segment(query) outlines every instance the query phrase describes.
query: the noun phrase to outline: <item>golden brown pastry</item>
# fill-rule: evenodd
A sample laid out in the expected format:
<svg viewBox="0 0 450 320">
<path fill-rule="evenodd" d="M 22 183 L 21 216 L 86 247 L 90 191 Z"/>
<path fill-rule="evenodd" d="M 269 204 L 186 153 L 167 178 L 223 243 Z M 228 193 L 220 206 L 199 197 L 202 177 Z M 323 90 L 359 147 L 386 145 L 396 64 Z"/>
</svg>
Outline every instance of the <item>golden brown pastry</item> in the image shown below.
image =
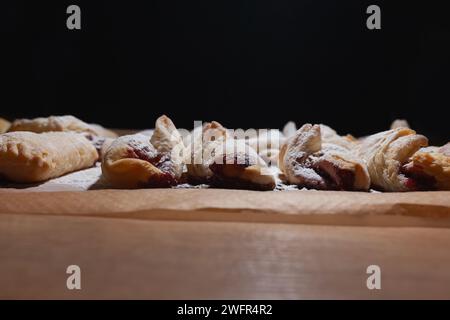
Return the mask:
<svg viewBox="0 0 450 320">
<path fill-rule="evenodd" d="M 46 118 L 24 119 L 18 119 L 13 122 L 9 131 L 28 131 L 38 133 L 57 131 L 70 132 L 75 132 L 88 134 L 100 137 L 116 138 L 117 134 L 97 124 L 89 124 L 71 115 L 67 115 L 65 116 L 51 116 Z"/>
<path fill-rule="evenodd" d="M 231 130 L 228 134 L 228 139 L 235 139 L 243 141 L 255 150 L 260 157 L 270 166 L 277 166 L 279 149 L 281 145 L 285 142 L 285 138 L 282 132 L 277 129 L 249 129 L 244 131 L 243 129 L 237 129 L 235 130 Z"/>
<path fill-rule="evenodd" d="M 287 142 L 280 150 L 279 159 L 279 163 L 280 169 L 287 183 L 294 184 L 302 187 L 326 190 L 343 190 L 368 191 L 370 184 L 370 179 L 365 165 L 363 161 L 353 154 L 354 144 L 350 139 L 337 135 L 334 130 L 323 125 L 318 125 L 304 124 Z"/>
<path fill-rule="evenodd" d="M 153 134 L 154 130 L 152 129 L 144 129 L 146 130 L 142 130 L 138 132 L 137 133 L 147 136 L 151 138 L 151 137 Z"/>
<path fill-rule="evenodd" d="M 418 135 L 415 131 L 408 128 L 398 128 L 378 133 L 367 137 L 358 144 L 357 153 L 366 162 L 369 172 L 373 188 L 385 191 L 403 191 L 429 189 L 430 186 L 423 181 L 407 173 L 403 168 L 409 161 L 412 156 L 423 147 L 427 146 L 428 142 L 427 138 L 422 135 Z"/>
<path fill-rule="evenodd" d="M 278 160 L 278 156 L 279 150 L 286 140 L 284 136 L 279 130 L 273 129 L 261 129 L 257 131 L 256 136 L 244 140 L 250 146 L 268 163 L 270 162 L 271 165 L 277 165 Z"/>
<path fill-rule="evenodd" d="M 331 144 L 339 146 L 351 151 L 356 147 L 356 141 L 357 141 L 354 137 L 350 135 L 342 136 L 338 135 L 335 130 L 325 125 L 321 124 L 320 126 L 321 136 L 322 143 L 329 144 Z"/>
<path fill-rule="evenodd" d="M 95 135 L 99 137 L 110 138 L 117 138 L 118 136 L 118 134 L 111 130 L 107 129 L 100 125 L 98 124 L 92 123 L 88 125 L 92 128 L 93 132 L 94 130 Z"/>
<path fill-rule="evenodd" d="M 112 131 L 105 128 L 97 124 L 89 124 L 71 115 L 65 116 L 51 116 L 47 118 L 23 119 L 14 120 L 9 130 L 10 132 L 19 131 L 28 131 L 37 133 L 50 132 L 75 132 L 84 134 L 92 143 L 97 150 L 101 158 L 102 153 L 118 135 Z"/>
<path fill-rule="evenodd" d="M 0 118 L 0 134 L 1 134 L 8 131 L 9 128 L 11 124 L 10 122 L 2 118 Z"/>
<path fill-rule="evenodd" d="M 450 143 L 440 148 L 434 146 L 422 148 L 412 155 L 408 160 L 400 169 L 401 174 L 407 178 L 405 182 L 407 190 L 450 190 Z M 404 128 L 411 128 L 405 119 L 396 119 L 391 125 L 391 129 Z"/>
<path fill-rule="evenodd" d="M 90 167 L 95 163 L 98 157 L 97 151 L 89 141 L 82 135 L 76 133 L 64 132 L 53 132 L 38 134 L 30 132 L 11 132 L 0 135 L 0 176 L 12 182 L 27 183 L 39 182 L 58 177 L 68 173 Z"/>
<path fill-rule="evenodd" d="M 278 166 L 279 152 L 281 151 L 278 149 L 267 149 L 260 151 L 258 154 L 265 162 L 268 166 Z"/>
<path fill-rule="evenodd" d="M 214 150 L 219 147 L 227 140 L 228 136 L 227 130 L 219 123 L 213 120 L 211 123 L 204 123 L 202 127 L 198 127 L 193 130 L 190 138 L 191 140 L 187 150 L 187 156 L 186 163 L 189 182 L 193 184 L 209 183 L 213 173 L 209 167 L 214 160 Z"/>
<path fill-rule="evenodd" d="M 406 164 L 401 167 L 400 172 L 407 177 L 405 184 L 409 189 L 418 190 L 450 190 L 450 142 L 448 144 L 442 147 L 431 147 L 423 148 L 413 154 Z"/>
<path fill-rule="evenodd" d="M 213 172 L 211 179 L 211 184 L 216 187 L 238 189 L 261 190 L 273 190 L 276 185 L 275 177 L 263 159 L 258 155 L 256 151 L 243 140 L 228 139 L 222 145 L 215 148 L 213 162 L 209 165 L 209 169 Z"/>
<path fill-rule="evenodd" d="M 164 115 L 157 119 L 154 132 L 151 138 L 141 134 L 130 135 L 120 137 L 114 141 L 102 157 L 102 174 L 107 181 L 114 186 L 120 188 L 159 187 L 170 187 L 176 185 L 179 181 L 183 172 L 185 153 L 185 149 L 181 136 L 172 122 L 168 117 Z"/>
<path fill-rule="evenodd" d="M 95 130 L 91 126 L 77 118 L 73 116 L 68 115 L 66 116 L 51 116 L 47 118 L 42 117 L 33 119 L 18 119 L 13 122 L 10 131 L 28 131 L 38 133 L 57 131 L 87 133 L 96 134 Z"/>
<path fill-rule="evenodd" d="M 214 121 L 210 123 L 206 123 L 200 128 L 196 128 L 192 134 L 192 140 L 188 154 L 190 158 L 187 164 L 188 176 L 189 183 L 208 183 L 215 187 L 226 188 L 260 190 L 273 190 L 275 187 L 275 179 L 264 161 L 251 146 L 248 145 L 245 140 L 237 140 L 219 123 Z"/>
</svg>

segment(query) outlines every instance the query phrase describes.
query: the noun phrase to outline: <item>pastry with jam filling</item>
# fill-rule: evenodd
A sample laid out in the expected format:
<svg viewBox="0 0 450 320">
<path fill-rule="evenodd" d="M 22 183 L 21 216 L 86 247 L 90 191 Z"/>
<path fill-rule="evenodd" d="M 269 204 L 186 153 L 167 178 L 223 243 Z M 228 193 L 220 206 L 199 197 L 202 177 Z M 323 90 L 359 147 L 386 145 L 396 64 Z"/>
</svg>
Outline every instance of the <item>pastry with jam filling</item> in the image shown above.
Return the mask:
<svg viewBox="0 0 450 320">
<path fill-rule="evenodd" d="M 185 148 L 181 136 L 173 123 L 167 116 L 163 115 L 157 119 L 154 132 L 150 139 L 148 136 L 140 134 L 129 135 L 120 137 L 113 142 L 103 155 L 102 160 L 102 173 L 105 179 L 113 186 L 119 188 L 162 188 L 174 186 L 179 183 L 183 172 L 185 152 Z"/>
<path fill-rule="evenodd" d="M 450 143 L 448 143 L 442 147 L 427 147 L 421 149 L 412 155 L 408 162 L 401 167 L 401 173 L 407 177 L 406 185 L 411 189 L 418 190 L 450 190 Z"/>
<path fill-rule="evenodd" d="M 213 160 L 209 167 L 213 174 L 211 178 L 211 185 L 215 187 L 224 188 L 236 189 L 259 190 L 264 191 L 273 190 L 276 185 L 275 176 L 264 160 L 260 157 L 256 151 L 243 140 L 228 139 L 222 145 L 215 148 Z"/>
<path fill-rule="evenodd" d="M 404 127 L 400 127 L 369 136 L 362 140 L 358 147 L 358 154 L 366 161 L 371 179 L 373 188 L 384 191 L 449 190 L 450 184 L 450 158 L 448 146 L 440 147 L 427 147 L 429 141 L 425 136 L 417 134 L 414 130 Z"/>
<path fill-rule="evenodd" d="M 280 147 L 284 144 L 285 140 L 283 133 L 278 130 L 274 129 L 261 129 L 256 132 L 256 136 L 247 138 L 246 137 L 245 141 L 248 145 L 252 147 L 265 162 L 271 165 L 278 166 L 278 158 Z"/>
<path fill-rule="evenodd" d="M 189 158 L 186 161 L 188 181 L 192 184 L 206 184 L 210 183 L 210 180 L 213 175 L 213 173 L 209 167 L 214 160 L 214 149 L 222 145 L 228 138 L 228 132 L 221 124 L 215 121 L 203 123 L 203 126 L 195 128 L 192 133 L 190 138 L 191 140 L 189 144 L 187 154 Z"/>
<path fill-rule="evenodd" d="M 214 121 L 210 123 L 206 123 L 200 128 L 195 129 L 192 135 L 192 140 L 188 154 L 190 158 L 187 165 L 188 181 L 193 184 L 209 184 L 214 187 L 221 188 L 259 190 L 273 190 L 275 187 L 275 178 L 265 162 L 249 144 L 244 139 L 236 139 L 219 123 Z"/>
<path fill-rule="evenodd" d="M 337 135 L 335 131 L 328 127 L 323 125 L 317 125 L 305 124 L 282 146 L 279 156 L 279 166 L 282 173 L 282 178 L 287 183 L 313 189 L 328 190 L 368 191 L 370 184 L 370 180 L 365 163 L 354 154 L 353 150 L 356 144 L 348 137 L 342 137 Z"/>
</svg>

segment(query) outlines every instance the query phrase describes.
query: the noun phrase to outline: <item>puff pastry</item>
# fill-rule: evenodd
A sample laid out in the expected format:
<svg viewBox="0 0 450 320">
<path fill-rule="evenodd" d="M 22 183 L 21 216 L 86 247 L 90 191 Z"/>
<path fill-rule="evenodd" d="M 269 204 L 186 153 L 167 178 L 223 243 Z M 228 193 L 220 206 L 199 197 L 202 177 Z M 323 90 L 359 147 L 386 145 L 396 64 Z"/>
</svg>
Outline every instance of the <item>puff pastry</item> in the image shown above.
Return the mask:
<svg viewBox="0 0 450 320">
<path fill-rule="evenodd" d="M 114 186 L 120 188 L 161 187 L 170 187 L 176 185 L 179 181 L 183 172 L 185 153 L 185 149 L 181 136 L 172 122 L 168 117 L 164 115 L 157 119 L 154 132 L 151 138 L 141 134 L 129 135 L 120 137 L 114 141 L 102 157 L 102 174 L 107 181 Z"/>
<path fill-rule="evenodd" d="M 279 152 L 281 150 L 277 149 L 266 149 L 261 151 L 257 154 L 270 166 L 278 166 Z"/>
<path fill-rule="evenodd" d="M 267 130 L 262 129 L 257 131 L 257 135 L 248 139 L 245 139 L 245 142 L 255 150 L 264 160 L 272 165 L 277 165 L 278 159 L 278 152 L 281 146 L 285 143 L 285 138 L 283 134 L 278 130 L 273 129 Z"/>
<path fill-rule="evenodd" d="M 153 134 L 154 130 L 152 129 L 146 129 L 138 132 L 137 133 L 147 136 L 151 138 L 151 137 Z"/>
<path fill-rule="evenodd" d="M 25 183 L 32 183 L 39 182 L 58 177 L 70 172 L 90 167 L 95 163 L 98 157 L 98 153 L 91 143 L 82 135 L 76 133 L 62 132 L 53 132 L 38 134 L 30 132 L 11 132 L 0 135 L 0 176 L 12 182 Z"/>
<path fill-rule="evenodd" d="M 211 123 L 204 123 L 203 126 L 194 129 L 190 137 L 191 141 L 188 147 L 187 152 L 188 159 L 186 159 L 187 173 L 189 182 L 193 184 L 209 183 L 213 173 L 209 167 L 213 163 L 214 159 L 215 149 L 222 146 L 224 142 L 228 139 L 228 132 L 221 124 L 213 120 Z"/>
<path fill-rule="evenodd" d="M 213 173 L 211 180 L 211 184 L 217 187 L 238 189 L 261 190 L 273 190 L 276 185 L 275 177 L 263 159 L 258 155 L 256 151 L 243 140 L 228 139 L 221 145 L 215 148 L 215 155 L 212 162 L 208 167 Z"/>
<path fill-rule="evenodd" d="M 335 131 L 328 127 L 323 125 L 317 125 L 305 124 L 294 134 L 280 150 L 279 159 L 279 166 L 284 178 L 288 183 L 297 185 L 308 188 L 328 190 L 344 190 L 367 191 L 370 185 L 370 179 L 364 162 L 355 155 L 352 150 L 355 146 L 353 142 L 348 138 L 337 135 Z"/>
<path fill-rule="evenodd" d="M 407 177 L 406 184 L 409 189 L 418 190 L 450 190 L 450 142 L 448 144 L 442 147 L 431 147 L 423 148 L 413 154 L 407 163 L 401 167 L 400 172 L 404 174 Z"/>
<path fill-rule="evenodd" d="M 275 179 L 265 162 L 249 144 L 244 140 L 235 140 L 233 136 L 220 123 L 213 121 L 202 126 L 194 130 L 192 134 L 192 142 L 189 148 L 188 154 L 190 158 L 187 164 L 188 178 L 189 182 L 194 184 L 201 183 L 208 183 L 215 187 L 226 188 L 258 190 L 273 190 L 275 187 Z"/>
<path fill-rule="evenodd" d="M 10 123 L 10 122 L 2 118 L 0 118 L 0 134 L 1 134 L 8 131 L 9 128 L 11 124 Z"/>
<path fill-rule="evenodd" d="M 430 188 L 429 184 L 410 175 L 406 171 L 402 169 L 404 165 L 408 163 L 411 157 L 422 148 L 427 146 L 428 142 L 427 138 L 422 135 L 418 135 L 415 131 L 408 128 L 396 128 L 369 136 L 363 139 L 359 144 L 357 150 L 358 155 L 366 162 L 370 176 L 373 188 L 385 191 L 404 191 L 426 189 Z"/>
</svg>

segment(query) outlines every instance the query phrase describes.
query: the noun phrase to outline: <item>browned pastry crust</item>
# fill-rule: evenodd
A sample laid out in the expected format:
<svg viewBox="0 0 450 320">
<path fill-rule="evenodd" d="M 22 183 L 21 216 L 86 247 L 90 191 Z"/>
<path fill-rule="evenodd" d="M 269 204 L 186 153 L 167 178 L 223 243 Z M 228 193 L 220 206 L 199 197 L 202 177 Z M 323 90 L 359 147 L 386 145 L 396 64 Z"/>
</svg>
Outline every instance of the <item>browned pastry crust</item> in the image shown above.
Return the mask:
<svg viewBox="0 0 450 320">
<path fill-rule="evenodd" d="M 65 116 L 51 116 L 47 118 L 23 119 L 14 120 L 9 130 L 10 132 L 21 131 L 26 131 L 38 133 L 51 132 L 75 132 L 83 134 L 90 140 L 99 153 L 99 159 L 104 151 L 118 135 L 112 131 L 105 128 L 97 124 L 89 124 L 71 115 Z"/>
<path fill-rule="evenodd" d="M 418 190 L 450 190 L 450 143 L 440 148 L 438 147 L 429 147 L 421 149 L 412 155 L 408 162 L 402 166 L 401 171 L 408 179 L 406 181 L 407 186 L 411 189 Z"/>
<path fill-rule="evenodd" d="M 205 123 L 201 128 L 195 128 L 191 136 L 191 140 L 188 149 L 186 162 L 187 169 L 188 181 L 193 184 L 198 184 L 209 183 L 213 173 L 209 167 L 214 160 L 214 150 L 225 142 L 228 137 L 227 130 L 219 123 L 215 121 Z"/>
<path fill-rule="evenodd" d="M 116 138 L 117 134 L 97 124 L 89 124 L 71 115 L 64 116 L 51 116 L 47 118 L 23 119 L 15 120 L 8 131 L 28 131 L 38 133 L 57 131 L 68 132 L 76 132 L 101 137 L 112 138 Z"/>
<path fill-rule="evenodd" d="M 365 160 L 368 168 L 373 188 L 385 191 L 399 191 L 420 190 L 432 188 L 425 180 L 407 174 L 408 169 L 402 167 L 407 164 L 413 155 L 423 147 L 427 146 L 428 142 L 427 138 L 408 128 L 398 128 L 378 133 L 364 138 L 358 146 L 357 151 L 358 155 Z"/>
<path fill-rule="evenodd" d="M 140 134 L 122 136 L 115 140 L 104 154 L 102 158 L 102 173 L 105 179 L 113 186 L 118 188 L 167 187 L 176 185 L 181 177 L 183 172 L 185 153 L 184 146 L 180 135 L 171 120 L 166 116 L 161 116 L 156 122 L 155 129 L 151 139 L 147 136 Z"/>
<path fill-rule="evenodd" d="M 272 190 L 275 188 L 276 184 L 275 178 L 266 163 L 251 146 L 247 145 L 244 140 L 233 140 L 229 139 L 223 144 L 215 149 L 215 156 L 209 168 L 213 173 L 211 180 L 211 184 L 216 187 L 238 189 L 261 190 L 261 191 Z"/>
<path fill-rule="evenodd" d="M 235 140 L 220 123 L 214 121 L 210 123 L 205 123 L 201 129 L 194 130 L 192 137 L 192 143 L 188 154 L 190 158 L 187 165 L 188 175 L 188 181 L 193 184 L 202 183 L 208 183 L 215 187 L 239 189 L 262 190 L 273 190 L 275 187 L 275 179 L 264 161 L 251 146 L 246 143 L 246 140 Z"/>
<path fill-rule="evenodd" d="M 89 141 L 81 134 L 66 132 L 53 132 L 38 134 L 30 132 L 11 132 L 0 135 L 0 175 L 12 182 L 27 183 L 39 182 L 58 177 L 70 172 L 90 167 L 94 164 L 98 157 L 97 151 Z"/>
<path fill-rule="evenodd" d="M 355 148 L 351 139 L 337 135 L 332 129 L 323 125 L 317 125 L 305 124 L 288 141 L 280 150 L 279 161 L 280 169 L 287 183 L 298 185 L 302 187 L 327 190 L 344 190 L 367 191 L 370 185 L 370 179 L 364 162 L 353 154 L 352 148 Z"/>
<path fill-rule="evenodd" d="M 92 123 L 88 125 L 92 128 L 96 136 L 101 137 L 113 139 L 118 137 L 118 134 L 111 130 L 107 129 L 99 124 Z"/>
<path fill-rule="evenodd" d="M 2 118 L 0 118 L 0 134 L 7 132 L 10 127 L 11 123 L 8 121 Z"/>
</svg>

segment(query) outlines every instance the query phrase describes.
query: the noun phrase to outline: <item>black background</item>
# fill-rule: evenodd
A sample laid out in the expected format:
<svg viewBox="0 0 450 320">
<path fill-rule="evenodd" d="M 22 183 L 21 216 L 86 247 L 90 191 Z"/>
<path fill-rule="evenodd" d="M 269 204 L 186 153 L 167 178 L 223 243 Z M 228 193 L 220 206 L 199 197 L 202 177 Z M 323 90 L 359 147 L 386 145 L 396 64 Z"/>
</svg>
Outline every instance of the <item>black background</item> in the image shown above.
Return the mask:
<svg viewBox="0 0 450 320">
<path fill-rule="evenodd" d="M 210 301 L 194 300 L 121 301 L 29 301 L 6 300 L 0 301 L 1 311 L 10 310 L 12 314 L 23 316 L 43 316 L 47 319 L 61 319 L 61 315 L 64 314 L 64 318 L 73 319 L 85 318 L 87 313 L 92 316 L 104 318 L 109 315 L 122 318 L 141 318 L 144 313 L 152 318 L 186 320 L 203 318 L 199 316 L 178 316 L 177 311 L 179 306 L 206 306 L 220 309 L 221 304 L 249 304 L 254 305 L 269 304 L 273 305 L 273 315 L 248 315 L 236 316 L 212 314 L 206 319 L 253 319 L 257 320 L 323 317 L 335 318 L 341 316 L 347 319 L 360 319 L 362 314 L 365 319 L 381 319 L 386 318 L 386 314 L 400 318 L 419 316 L 424 318 L 437 317 L 448 310 L 449 301 L 432 301 L 428 300 L 420 301 L 352 301 L 332 300 L 322 301 L 304 300 L 300 301 L 296 300 L 218 300 Z"/>
<path fill-rule="evenodd" d="M 0 116 L 8 118 L 43 116 L 54 114 L 73 114 L 89 122 L 97 122 L 109 127 L 124 128 L 151 128 L 157 116 L 164 113 L 171 117 L 177 126 L 191 128 L 194 120 L 217 120 L 229 127 L 282 127 L 286 121 L 325 123 L 344 133 L 363 135 L 386 129 L 394 118 L 407 118 L 416 130 L 430 137 L 432 144 L 442 144 L 448 140 L 450 93 L 450 12 L 439 3 L 433 1 L 291 0 L 215 0 L 103 1 L 17 1 L 1 4 L 2 59 Z M 371 4 L 380 5 L 382 12 L 382 30 L 371 31 L 366 28 L 366 7 Z M 66 28 L 66 7 L 71 4 L 80 5 L 82 13 L 82 30 L 71 31 Z"/>
</svg>

